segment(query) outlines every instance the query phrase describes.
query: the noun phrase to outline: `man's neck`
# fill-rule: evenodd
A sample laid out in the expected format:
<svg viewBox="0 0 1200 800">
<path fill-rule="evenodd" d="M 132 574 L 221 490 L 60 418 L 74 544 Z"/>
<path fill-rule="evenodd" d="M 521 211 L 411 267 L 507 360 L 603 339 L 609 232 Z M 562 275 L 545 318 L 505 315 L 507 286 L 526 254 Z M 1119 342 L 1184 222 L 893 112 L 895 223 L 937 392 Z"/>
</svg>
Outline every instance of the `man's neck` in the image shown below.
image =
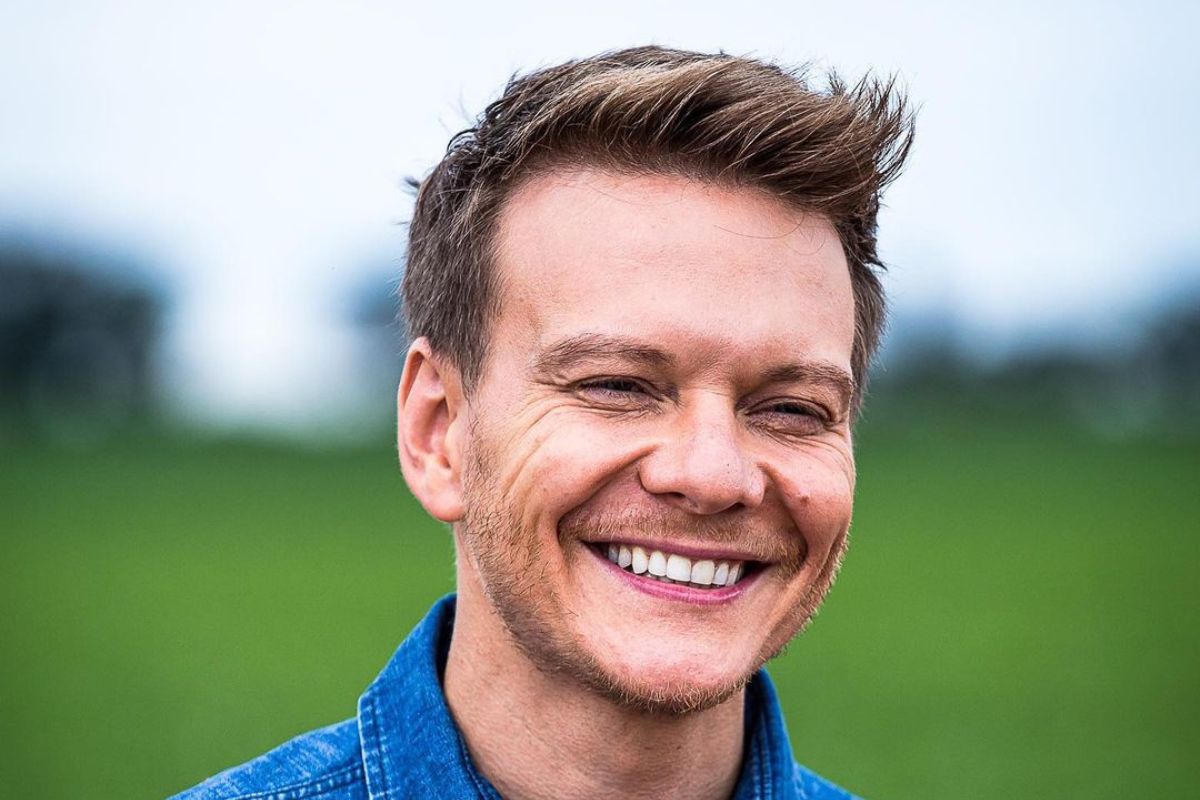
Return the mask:
<svg viewBox="0 0 1200 800">
<path fill-rule="evenodd" d="M 537 669 L 506 635 L 496 635 L 500 622 L 478 589 L 461 581 L 454 628 L 443 682 L 449 708 L 465 739 L 475 767 L 509 800 L 533 800 L 542 798 L 655 797 L 729 798 L 733 793 L 742 761 L 744 690 L 715 708 L 683 715 L 654 714 L 621 706 L 564 675 L 548 675 Z"/>
</svg>

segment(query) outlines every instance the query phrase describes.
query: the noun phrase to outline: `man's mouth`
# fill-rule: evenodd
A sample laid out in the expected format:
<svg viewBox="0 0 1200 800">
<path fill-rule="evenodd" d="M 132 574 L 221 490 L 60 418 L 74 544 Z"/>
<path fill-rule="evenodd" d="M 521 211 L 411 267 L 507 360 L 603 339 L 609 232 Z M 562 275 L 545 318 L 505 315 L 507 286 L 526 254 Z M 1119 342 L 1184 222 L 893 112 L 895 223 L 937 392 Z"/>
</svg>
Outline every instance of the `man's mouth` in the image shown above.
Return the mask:
<svg viewBox="0 0 1200 800">
<path fill-rule="evenodd" d="M 744 560 L 695 558 L 672 552 L 635 545 L 610 542 L 589 544 L 595 551 L 623 570 L 641 577 L 665 583 L 683 585 L 699 589 L 715 590 L 733 586 L 762 566 L 759 562 Z"/>
</svg>

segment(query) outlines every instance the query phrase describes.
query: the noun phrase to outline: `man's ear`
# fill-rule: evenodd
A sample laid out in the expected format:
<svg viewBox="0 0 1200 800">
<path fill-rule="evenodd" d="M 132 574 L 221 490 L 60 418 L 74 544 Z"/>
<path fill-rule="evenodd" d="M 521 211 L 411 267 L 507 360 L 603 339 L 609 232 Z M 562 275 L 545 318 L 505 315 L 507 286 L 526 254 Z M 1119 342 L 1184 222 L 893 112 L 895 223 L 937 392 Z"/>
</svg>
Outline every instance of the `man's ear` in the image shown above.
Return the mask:
<svg viewBox="0 0 1200 800">
<path fill-rule="evenodd" d="M 414 341 L 408 350 L 397 396 L 398 449 L 402 472 L 410 489 L 429 514 L 442 521 L 452 523 L 461 519 L 463 512 L 461 469 L 465 427 L 468 423 L 459 370 L 449 360 L 435 356 L 425 336 Z"/>
</svg>

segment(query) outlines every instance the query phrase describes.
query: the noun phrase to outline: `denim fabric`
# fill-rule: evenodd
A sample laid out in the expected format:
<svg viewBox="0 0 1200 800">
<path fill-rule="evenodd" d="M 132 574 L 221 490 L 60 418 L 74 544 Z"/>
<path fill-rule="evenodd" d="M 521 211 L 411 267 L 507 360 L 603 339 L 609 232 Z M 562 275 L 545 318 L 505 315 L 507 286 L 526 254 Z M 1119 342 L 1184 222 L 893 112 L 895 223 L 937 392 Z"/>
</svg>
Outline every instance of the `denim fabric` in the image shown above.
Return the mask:
<svg viewBox="0 0 1200 800">
<path fill-rule="evenodd" d="M 172 800 L 296 800 L 312 798 L 331 800 L 398 800 L 402 798 L 463 798 L 499 800 L 499 794 L 472 764 L 463 739 L 450 714 L 440 683 L 452 629 L 455 601 L 453 594 L 441 598 L 401 645 L 387 666 L 360 698 L 356 718 L 302 735 L 250 762 L 221 773 L 176 797 Z M 853 800 L 852 796 L 795 763 L 774 688 L 764 669 L 749 683 L 746 706 L 747 743 L 744 763 L 734 796 L 735 800 Z"/>
</svg>

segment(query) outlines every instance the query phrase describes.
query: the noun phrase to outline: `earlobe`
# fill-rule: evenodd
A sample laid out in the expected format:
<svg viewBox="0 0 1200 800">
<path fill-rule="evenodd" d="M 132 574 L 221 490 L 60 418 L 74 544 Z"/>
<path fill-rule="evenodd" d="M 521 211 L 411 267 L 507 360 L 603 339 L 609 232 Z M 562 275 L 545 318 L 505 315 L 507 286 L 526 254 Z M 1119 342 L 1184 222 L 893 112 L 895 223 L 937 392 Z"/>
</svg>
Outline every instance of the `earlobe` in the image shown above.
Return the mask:
<svg viewBox="0 0 1200 800">
<path fill-rule="evenodd" d="M 411 491 L 432 516 L 444 522 L 456 522 L 462 517 L 463 503 L 461 484 L 462 426 L 466 423 L 460 377 L 457 368 L 447 360 L 434 354 L 426 338 L 422 337 L 412 343 L 408 351 L 397 395 L 397 443 L 402 472 Z"/>
</svg>

